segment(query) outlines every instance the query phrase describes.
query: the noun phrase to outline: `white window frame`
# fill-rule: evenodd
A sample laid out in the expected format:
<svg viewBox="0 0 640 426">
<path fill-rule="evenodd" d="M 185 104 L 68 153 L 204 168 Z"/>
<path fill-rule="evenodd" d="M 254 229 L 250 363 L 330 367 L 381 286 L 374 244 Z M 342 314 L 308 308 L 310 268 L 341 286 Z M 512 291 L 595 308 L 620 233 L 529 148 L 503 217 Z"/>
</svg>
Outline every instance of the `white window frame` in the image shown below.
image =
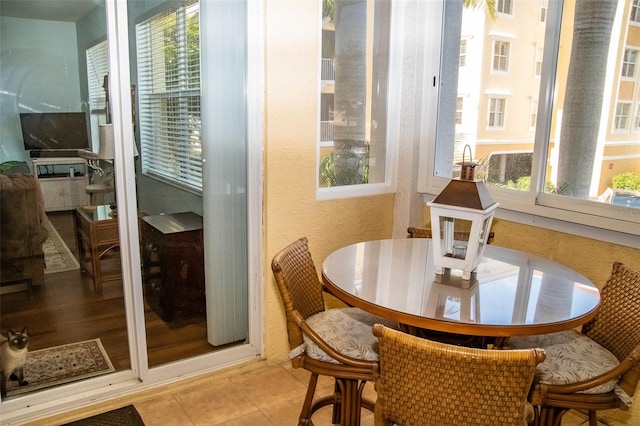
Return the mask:
<svg viewBox="0 0 640 426">
<path fill-rule="evenodd" d="M 637 63 L 638 55 L 638 49 L 630 47 L 626 47 L 623 56 L 623 60 L 621 68 L 621 79 L 624 80 L 631 81 L 635 80 L 635 71 Z M 628 60 L 630 55 L 633 55 L 633 61 Z"/>
<path fill-rule="evenodd" d="M 506 106 L 507 102 L 506 97 L 496 96 L 491 96 L 488 98 L 487 109 L 487 130 L 504 130 L 505 126 Z M 497 118 L 498 124 L 495 123 Z"/>
<path fill-rule="evenodd" d="M 492 44 L 492 59 L 491 72 L 494 74 L 507 74 L 509 71 L 509 63 L 511 46 L 511 42 L 504 40 L 499 39 L 495 39 Z M 504 55 L 501 51 L 503 46 L 506 46 L 506 52 Z M 498 62 L 498 66 L 496 69 L 496 60 Z"/>
<path fill-rule="evenodd" d="M 536 124 L 537 120 L 538 108 L 538 99 L 533 97 L 530 101 L 530 107 L 529 130 L 531 131 L 535 131 Z"/>
<path fill-rule="evenodd" d="M 540 24 L 545 24 L 546 22 L 548 11 L 548 0 L 540 0 L 539 21 Z"/>
<path fill-rule="evenodd" d="M 456 100 L 456 126 L 460 126 L 463 125 L 463 121 L 464 101 L 464 96 L 458 96 Z"/>
<path fill-rule="evenodd" d="M 636 132 L 640 131 L 640 104 L 639 102 L 636 106 L 636 112 L 634 118 L 633 131 Z"/>
<path fill-rule="evenodd" d="M 540 78 L 541 74 L 544 51 L 544 48 L 541 46 L 537 46 L 536 44 L 535 48 L 535 52 L 534 71 L 534 77 L 538 79 Z"/>
<path fill-rule="evenodd" d="M 630 22 L 634 25 L 640 25 L 640 0 L 633 0 L 630 10 L 630 19 L 629 17 Z"/>
<path fill-rule="evenodd" d="M 155 80 L 145 80 L 150 72 L 155 74 L 159 72 L 164 75 L 166 70 L 155 66 L 158 61 L 155 56 L 143 66 L 145 55 L 141 50 L 138 34 L 136 37 L 139 79 L 138 83 L 139 105 L 138 118 L 140 125 L 140 135 L 142 174 L 197 194 L 202 193 L 202 163 L 200 158 L 193 155 L 201 146 L 200 102 L 201 84 L 196 88 L 189 82 L 192 78 L 190 66 L 187 62 L 186 43 L 186 24 L 189 14 L 188 9 L 199 8 L 198 0 L 185 6 L 186 0 L 182 0 L 158 12 L 135 25 L 137 34 L 149 20 L 164 16 L 168 12 L 177 14 L 178 29 L 184 37 L 178 37 L 178 52 L 177 77 L 172 80 L 173 86 L 169 88 L 156 84 Z M 163 100 L 179 105 L 176 125 L 173 125 L 169 117 L 163 118 Z M 197 100 L 197 113 L 193 102 Z M 141 33 L 142 37 L 149 36 Z"/>
<path fill-rule="evenodd" d="M 490 187 L 493 198 L 500 204 L 496 217 L 522 223 L 640 248 L 638 237 L 640 233 L 640 215 L 637 210 L 609 204 L 570 198 L 544 192 L 544 176 L 546 165 L 547 136 L 551 125 L 548 109 L 554 93 L 552 79 L 546 79 L 541 82 L 539 102 L 538 126 L 539 131 L 535 141 L 531 191 L 526 192 Z M 423 82 L 439 81 L 435 86 L 424 85 L 423 100 L 424 120 L 422 124 L 418 191 L 424 194 L 424 201 L 431 201 L 450 182 L 453 165 L 448 154 L 435 148 L 440 143 L 450 144 L 450 141 L 438 141 L 437 126 L 440 92 L 451 89 L 442 79 L 440 67 L 443 59 L 442 47 L 451 44 L 443 35 L 445 1 L 431 3 L 431 13 L 437 15 L 424 38 L 428 40 L 423 67 Z M 549 2 L 547 26 L 552 35 L 545 40 L 545 55 L 556 55 L 560 35 L 562 0 Z M 555 61 L 550 60 L 543 63 L 543 76 L 555 69 Z"/>
<path fill-rule="evenodd" d="M 513 14 L 514 1 L 512 0 L 497 0 L 496 3 L 496 12 L 501 15 L 510 16 L 514 15 Z"/>
<path fill-rule="evenodd" d="M 618 101 L 616 104 L 614 120 L 614 128 L 611 130 L 616 133 L 624 133 L 628 132 L 629 126 L 629 121 L 631 109 L 631 102 L 627 101 Z"/>
<path fill-rule="evenodd" d="M 467 39 L 463 39 L 461 40 L 460 49 L 460 58 L 459 63 L 460 67 L 465 67 L 466 65 L 466 61 L 468 52 L 468 41 Z"/>
<path fill-rule="evenodd" d="M 402 29 L 403 2 L 393 1 L 391 5 L 391 17 L 389 51 L 388 90 L 387 99 L 387 128 L 386 137 L 385 176 L 383 182 L 327 187 L 320 187 L 318 175 L 318 167 L 320 163 L 320 140 L 321 122 L 320 115 L 321 111 L 320 96 L 318 96 L 317 112 L 316 153 L 316 200 L 329 200 L 359 197 L 392 193 L 396 192 L 397 178 L 396 172 L 397 166 L 398 148 L 400 121 L 402 58 L 404 53 L 402 40 L 404 36 Z M 321 64 L 319 64 L 317 78 L 318 86 L 317 93 L 321 93 L 322 76 L 321 71 Z M 322 52 L 322 44 L 321 29 L 318 33 L 318 40 L 319 52 Z M 318 6 L 322 17 L 322 2 L 318 2 Z M 320 56 L 317 61 L 321 62 Z"/>
</svg>

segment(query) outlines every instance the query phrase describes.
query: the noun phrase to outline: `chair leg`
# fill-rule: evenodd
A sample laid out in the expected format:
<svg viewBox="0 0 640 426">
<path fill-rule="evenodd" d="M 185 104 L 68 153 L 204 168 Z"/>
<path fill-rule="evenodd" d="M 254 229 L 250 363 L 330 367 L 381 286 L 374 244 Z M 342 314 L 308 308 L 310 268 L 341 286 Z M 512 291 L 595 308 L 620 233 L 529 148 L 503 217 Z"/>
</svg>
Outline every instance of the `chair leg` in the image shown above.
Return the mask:
<svg viewBox="0 0 640 426">
<path fill-rule="evenodd" d="M 588 416 L 589 414 L 589 426 L 597 426 L 597 418 L 596 411 L 589 411 Z"/>
<path fill-rule="evenodd" d="M 307 391 L 299 419 L 299 426 L 314 425 L 311 421 L 312 407 L 313 399 L 318 379 L 318 374 L 312 373 L 309 381 Z"/>
<path fill-rule="evenodd" d="M 332 425 L 339 425 L 341 421 L 341 409 L 342 405 L 341 403 L 342 397 L 342 391 L 337 378 L 334 383 L 334 395 L 333 393 L 334 398 L 332 410 Z"/>
<path fill-rule="evenodd" d="M 538 420 L 536 424 L 538 426 L 561 426 L 562 417 L 569 409 L 554 407 L 540 407 L 540 415 Z"/>
</svg>

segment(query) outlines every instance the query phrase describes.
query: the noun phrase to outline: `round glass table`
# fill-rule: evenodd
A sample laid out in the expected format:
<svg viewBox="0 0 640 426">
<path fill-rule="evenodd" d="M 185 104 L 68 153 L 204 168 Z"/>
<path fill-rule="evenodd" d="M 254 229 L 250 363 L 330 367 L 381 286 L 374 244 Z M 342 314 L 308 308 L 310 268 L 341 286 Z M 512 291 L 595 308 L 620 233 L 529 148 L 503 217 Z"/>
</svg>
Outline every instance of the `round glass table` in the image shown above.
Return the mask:
<svg viewBox="0 0 640 426">
<path fill-rule="evenodd" d="M 469 336 L 502 337 L 542 334 L 574 328 L 590 320 L 595 315 L 600 299 L 599 290 L 584 276 L 567 267 L 541 257 L 514 250 L 491 245 L 487 246 L 480 264 L 469 280 L 462 280 L 462 271 L 446 269 L 443 275 L 437 275 L 433 260 L 431 239 L 407 238 L 363 242 L 342 248 L 330 254 L 323 263 L 322 276 L 327 289 L 339 299 L 346 303 L 385 318 L 396 321 L 409 331 L 422 330 Z"/>
</svg>

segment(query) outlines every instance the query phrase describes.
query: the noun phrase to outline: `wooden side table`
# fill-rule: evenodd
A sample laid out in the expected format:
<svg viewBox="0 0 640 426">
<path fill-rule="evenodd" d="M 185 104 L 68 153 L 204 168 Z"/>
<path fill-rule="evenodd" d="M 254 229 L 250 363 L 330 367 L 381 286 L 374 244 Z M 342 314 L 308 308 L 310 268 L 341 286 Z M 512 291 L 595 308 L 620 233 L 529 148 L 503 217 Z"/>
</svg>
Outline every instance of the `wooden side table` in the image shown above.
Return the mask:
<svg viewBox="0 0 640 426">
<path fill-rule="evenodd" d="M 156 310 L 165 322 L 172 322 L 179 317 L 181 321 L 189 323 L 189 317 L 195 316 L 202 318 L 206 313 L 205 299 L 204 254 L 202 217 L 192 212 L 146 216 L 141 221 L 142 258 L 145 296 L 147 303 Z"/>
<path fill-rule="evenodd" d="M 119 235 L 117 218 L 110 216 L 111 210 L 108 205 L 99 206 L 93 211 L 88 211 L 82 208 L 77 208 L 74 215 L 76 226 L 76 234 L 78 246 L 81 270 L 93 278 L 94 290 L 97 294 L 102 294 L 102 282 L 121 279 L 122 273 L 120 267 L 103 274 L 101 262 L 107 253 L 119 247 Z"/>
</svg>

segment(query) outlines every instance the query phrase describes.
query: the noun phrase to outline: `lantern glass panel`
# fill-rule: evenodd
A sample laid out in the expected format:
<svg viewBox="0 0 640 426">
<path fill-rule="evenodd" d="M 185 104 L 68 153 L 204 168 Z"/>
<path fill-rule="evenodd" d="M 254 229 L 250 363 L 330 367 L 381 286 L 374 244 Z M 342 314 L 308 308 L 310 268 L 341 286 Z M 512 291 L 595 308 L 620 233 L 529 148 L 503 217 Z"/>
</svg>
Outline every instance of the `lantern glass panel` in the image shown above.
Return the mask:
<svg viewBox="0 0 640 426">
<path fill-rule="evenodd" d="M 472 225 L 472 221 L 463 219 L 443 216 L 439 216 L 440 225 L 441 255 L 462 259 L 465 258 L 469 239 L 469 235 Z"/>
</svg>

